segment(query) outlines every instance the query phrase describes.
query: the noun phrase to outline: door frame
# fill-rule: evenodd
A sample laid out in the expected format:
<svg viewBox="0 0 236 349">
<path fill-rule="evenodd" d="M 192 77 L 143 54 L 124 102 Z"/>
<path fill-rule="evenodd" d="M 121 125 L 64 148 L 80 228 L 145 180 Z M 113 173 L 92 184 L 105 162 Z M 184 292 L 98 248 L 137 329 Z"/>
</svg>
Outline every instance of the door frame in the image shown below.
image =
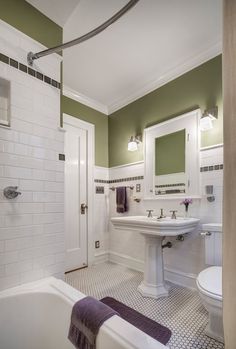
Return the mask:
<svg viewBox="0 0 236 349">
<path fill-rule="evenodd" d="M 87 122 L 65 113 L 63 113 L 63 125 L 66 124 L 73 126 L 73 127 L 85 129 L 87 132 L 87 163 L 87 187 L 88 185 L 87 192 L 87 203 L 88 207 L 87 214 L 87 242 L 88 266 L 92 264 L 94 260 L 94 250 L 93 246 L 94 234 L 94 176 L 95 154 L 95 126 L 92 124 Z"/>
</svg>

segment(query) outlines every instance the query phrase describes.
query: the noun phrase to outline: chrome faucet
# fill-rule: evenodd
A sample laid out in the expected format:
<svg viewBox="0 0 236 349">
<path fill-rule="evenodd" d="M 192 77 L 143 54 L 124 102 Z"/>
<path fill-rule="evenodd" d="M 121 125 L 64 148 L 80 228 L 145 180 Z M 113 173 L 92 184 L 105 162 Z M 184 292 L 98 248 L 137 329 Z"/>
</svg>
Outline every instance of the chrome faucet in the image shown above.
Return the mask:
<svg viewBox="0 0 236 349">
<path fill-rule="evenodd" d="M 161 207 L 160 212 L 161 210 L 160 214 L 161 215 L 157 218 L 160 219 L 167 217 L 164 215 L 164 208 L 163 210 Z"/>
<path fill-rule="evenodd" d="M 172 212 L 171 219 L 177 219 L 176 212 L 179 212 L 176 210 L 172 210 L 169 212 Z"/>
<path fill-rule="evenodd" d="M 148 213 L 147 217 L 150 218 L 154 217 L 152 215 L 153 210 L 146 210 Z"/>
</svg>

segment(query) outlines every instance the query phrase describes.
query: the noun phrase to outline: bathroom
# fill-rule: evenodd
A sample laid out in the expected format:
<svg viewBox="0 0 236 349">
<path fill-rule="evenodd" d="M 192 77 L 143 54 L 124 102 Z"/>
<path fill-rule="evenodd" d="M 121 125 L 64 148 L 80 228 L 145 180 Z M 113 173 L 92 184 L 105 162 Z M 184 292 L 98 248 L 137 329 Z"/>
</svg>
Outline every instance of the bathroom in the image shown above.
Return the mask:
<svg viewBox="0 0 236 349">
<path fill-rule="evenodd" d="M 150 334 L 150 325 L 147 331 L 114 315 L 101 326 L 96 341 L 97 348 L 170 348 L 187 349 L 198 348 L 235 349 L 234 291 L 236 286 L 231 276 L 236 264 L 233 247 L 235 239 L 233 233 L 236 217 L 233 210 L 236 184 L 233 176 L 235 164 L 231 160 L 234 155 L 234 99 L 229 92 L 236 88 L 230 78 L 236 75 L 233 63 L 235 38 L 229 46 L 227 39 L 235 30 L 236 7 L 233 0 L 180 0 L 176 1 L 146 0 L 133 1 L 132 7 L 102 32 L 76 45 L 40 56 L 34 54 L 76 39 L 98 27 L 125 6 L 130 1 L 54 0 L 0 0 L 0 275 L 0 349 L 74 348 L 67 338 L 72 306 L 86 295 L 100 300 L 110 296 L 146 317 L 167 333 L 164 341 Z M 160 158 L 164 167 L 172 168 L 168 173 L 160 170 Z M 221 278 L 223 263 L 223 297 Z M 204 274 L 208 270 L 216 274 Z"/>
</svg>

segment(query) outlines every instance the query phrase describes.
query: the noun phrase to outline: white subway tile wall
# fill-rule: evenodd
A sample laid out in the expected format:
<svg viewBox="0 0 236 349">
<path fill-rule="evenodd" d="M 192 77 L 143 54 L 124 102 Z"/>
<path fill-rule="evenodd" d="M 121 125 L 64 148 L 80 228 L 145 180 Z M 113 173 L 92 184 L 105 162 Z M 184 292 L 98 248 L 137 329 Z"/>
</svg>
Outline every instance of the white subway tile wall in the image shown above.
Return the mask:
<svg viewBox="0 0 236 349">
<path fill-rule="evenodd" d="M 64 214 L 64 162 L 58 160 L 58 154 L 64 152 L 64 135 L 58 128 L 60 121 L 60 90 L 4 63 L 0 62 L 0 77 L 10 81 L 11 101 L 11 128 L 0 128 L 0 290 L 20 284 L 53 275 L 59 277 L 63 277 L 65 259 Z M 26 64 L 27 52 L 42 50 L 42 46 L 2 21 L 0 21 L 0 52 Z M 56 55 L 52 55 L 36 63 L 35 69 L 60 82 L 60 58 Z M 8 186 L 18 186 L 22 194 L 15 199 L 9 200 L 4 197 L 3 189 Z"/>
</svg>

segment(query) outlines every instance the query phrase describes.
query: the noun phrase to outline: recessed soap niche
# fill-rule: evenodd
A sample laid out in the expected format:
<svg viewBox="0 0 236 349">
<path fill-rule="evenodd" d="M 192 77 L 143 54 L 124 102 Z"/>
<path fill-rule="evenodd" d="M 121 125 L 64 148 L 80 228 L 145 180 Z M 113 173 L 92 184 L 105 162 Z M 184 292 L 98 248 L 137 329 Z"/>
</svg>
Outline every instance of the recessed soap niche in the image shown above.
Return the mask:
<svg viewBox="0 0 236 349">
<path fill-rule="evenodd" d="M 5 126 L 10 126 L 10 82 L 0 77 L 0 125 Z"/>
</svg>

